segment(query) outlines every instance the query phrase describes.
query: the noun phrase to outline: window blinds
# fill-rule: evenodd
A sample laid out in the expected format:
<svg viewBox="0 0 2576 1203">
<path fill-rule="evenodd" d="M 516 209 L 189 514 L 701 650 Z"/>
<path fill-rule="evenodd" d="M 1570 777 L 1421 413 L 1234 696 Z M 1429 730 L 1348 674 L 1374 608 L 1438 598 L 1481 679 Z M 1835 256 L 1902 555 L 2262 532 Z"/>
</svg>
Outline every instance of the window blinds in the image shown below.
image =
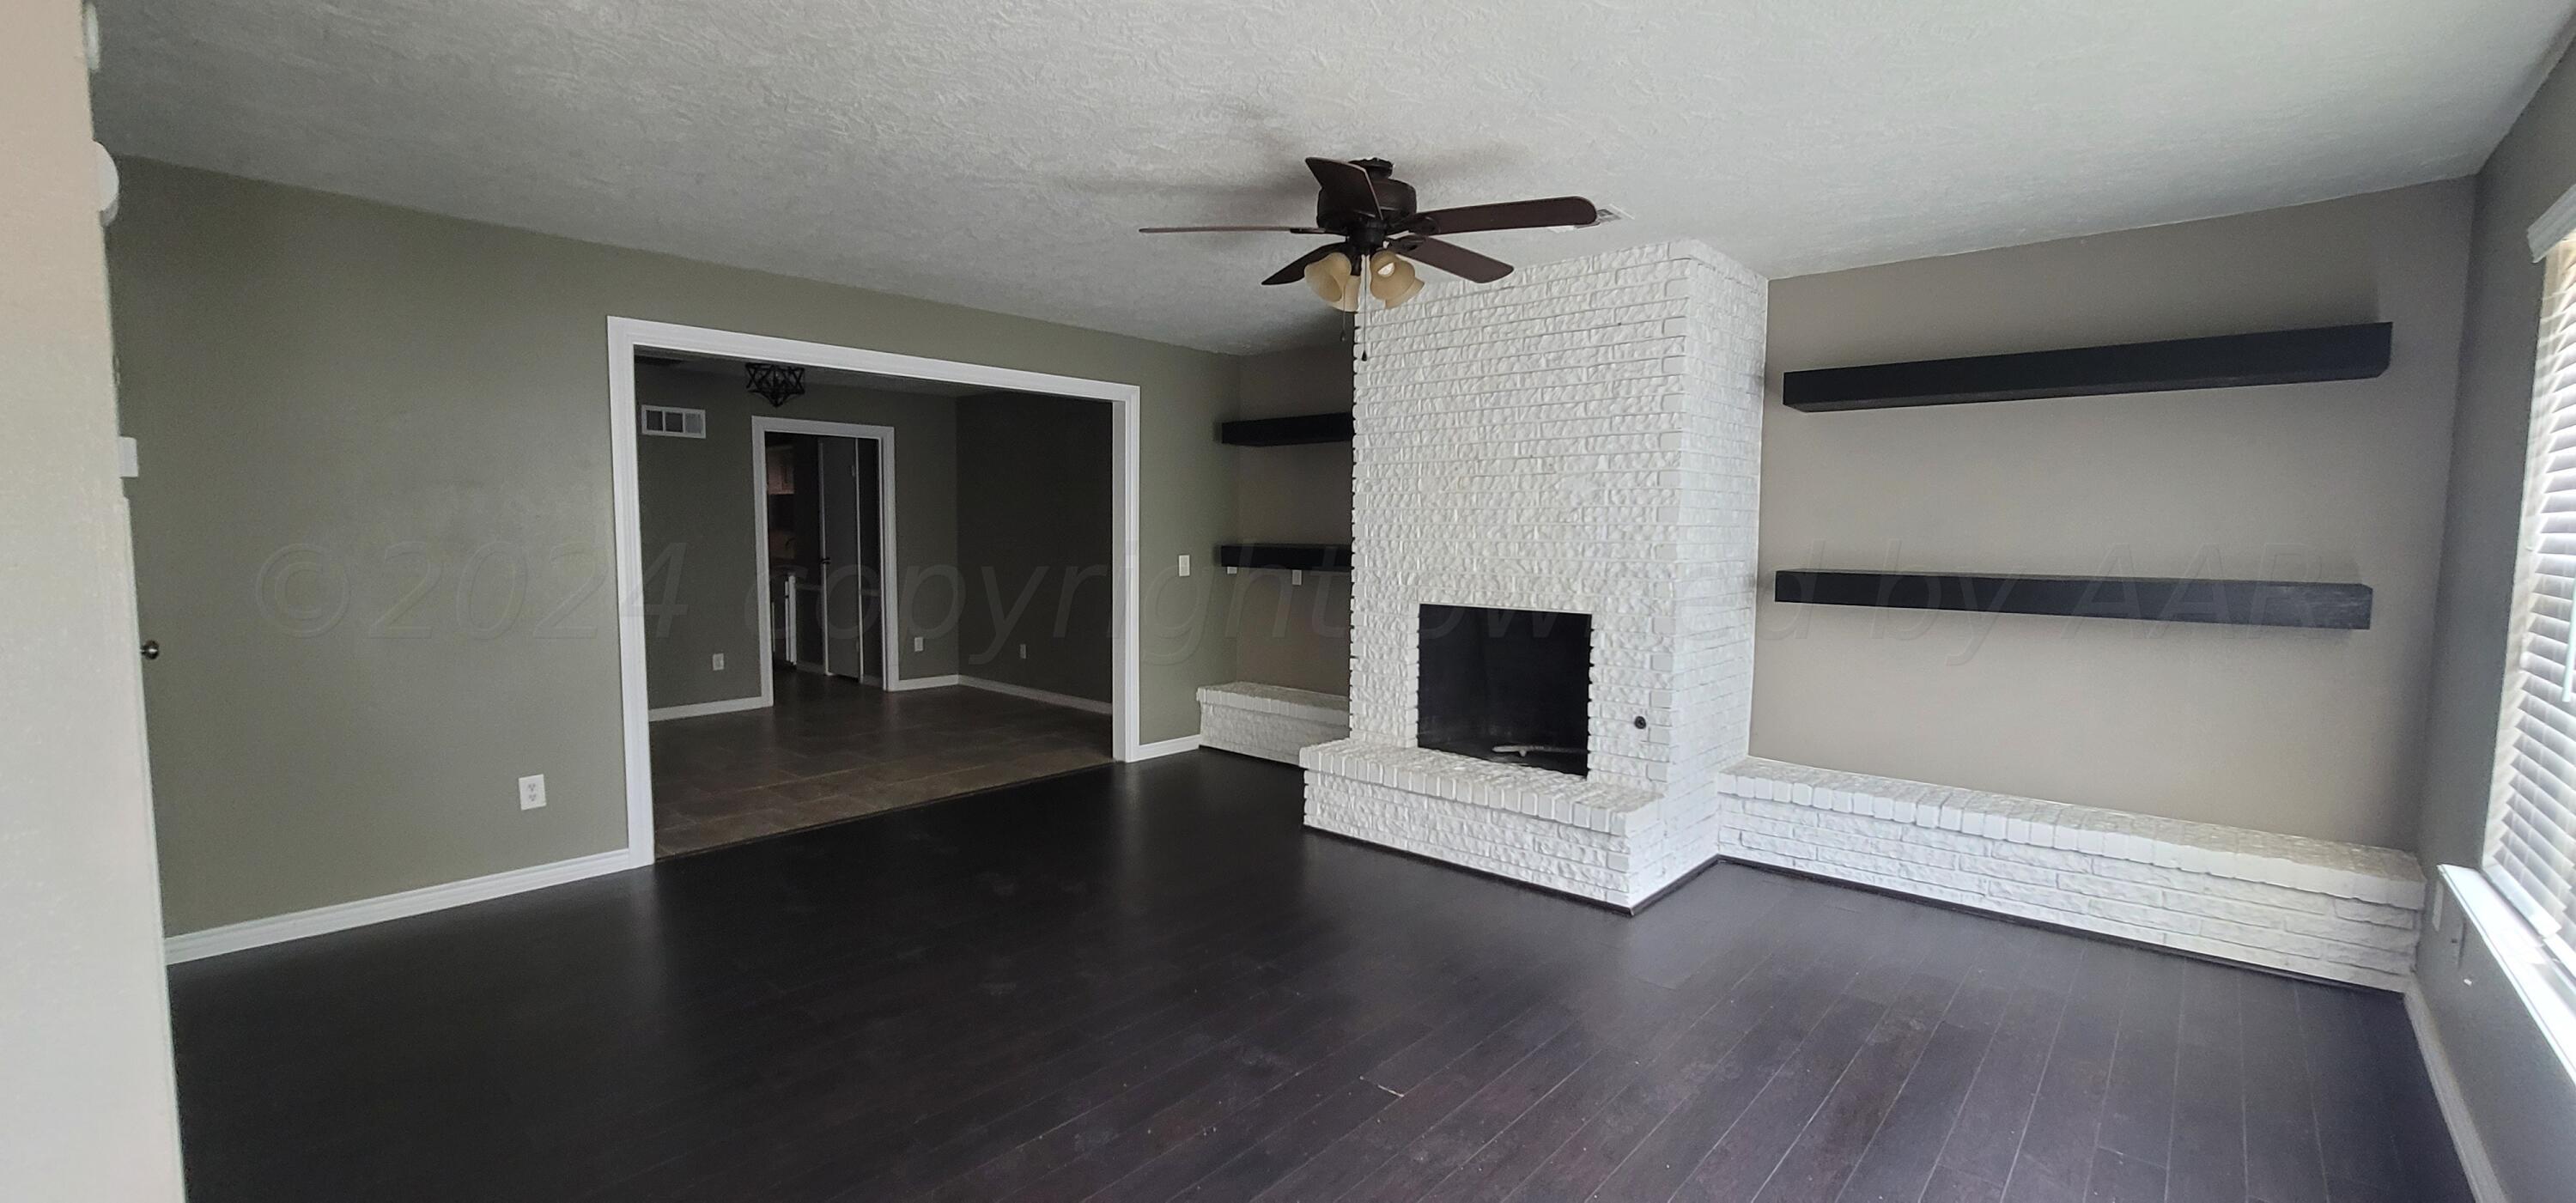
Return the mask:
<svg viewBox="0 0 2576 1203">
<path fill-rule="evenodd" d="M 2547 256 L 2516 582 L 2513 635 L 2485 869 L 2500 892 L 2521 909 L 2562 964 L 2576 964 L 2569 941 L 2576 936 L 2576 662 L 2576 524 L 2576 238 L 2557 245 Z"/>
</svg>

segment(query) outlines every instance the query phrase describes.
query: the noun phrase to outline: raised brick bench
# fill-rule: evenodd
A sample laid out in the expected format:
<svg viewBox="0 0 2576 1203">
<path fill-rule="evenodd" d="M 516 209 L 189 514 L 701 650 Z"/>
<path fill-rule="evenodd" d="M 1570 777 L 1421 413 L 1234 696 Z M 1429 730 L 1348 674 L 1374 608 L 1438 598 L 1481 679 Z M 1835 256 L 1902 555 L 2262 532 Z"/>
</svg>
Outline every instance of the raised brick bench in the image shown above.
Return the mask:
<svg viewBox="0 0 2576 1203">
<path fill-rule="evenodd" d="M 1202 709 L 1201 746 L 1296 765 L 1301 748 L 1344 738 L 1349 734 L 1348 701 L 1341 696 L 1247 681 L 1200 688 L 1197 695 Z"/>
<path fill-rule="evenodd" d="M 1717 786 L 1726 856 L 2263 967 L 2384 989 L 2403 990 L 2409 981 L 2425 884 L 2417 859 L 2399 851 L 2112 811 L 1747 758 L 1720 776 Z"/>
</svg>

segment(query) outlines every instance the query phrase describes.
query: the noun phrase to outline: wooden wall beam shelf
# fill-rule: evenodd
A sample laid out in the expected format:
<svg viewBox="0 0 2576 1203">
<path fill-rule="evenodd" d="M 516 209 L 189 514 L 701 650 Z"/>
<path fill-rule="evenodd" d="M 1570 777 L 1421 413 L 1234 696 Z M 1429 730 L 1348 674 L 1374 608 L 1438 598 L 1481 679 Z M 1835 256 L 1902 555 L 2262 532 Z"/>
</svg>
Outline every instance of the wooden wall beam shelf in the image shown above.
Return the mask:
<svg viewBox="0 0 2576 1203">
<path fill-rule="evenodd" d="M 2211 337 L 1786 372 L 1782 382 L 1783 403 L 1798 411 L 1823 412 L 2374 378 L 2389 367 L 2392 329 L 2388 322 Z"/>
<path fill-rule="evenodd" d="M 1281 544 L 1227 544 L 1218 546 L 1219 565 L 1226 568 L 1273 569 L 1324 572 L 1348 572 L 1351 564 L 1351 548 L 1346 545 Z"/>
<path fill-rule="evenodd" d="M 1231 445 L 1261 447 L 1341 442 L 1353 439 L 1354 423 L 1351 412 L 1341 412 L 1224 422 L 1220 428 L 1220 442 Z"/>
<path fill-rule="evenodd" d="M 2274 581 L 2061 577 L 1781 570 L 1776 575 L 1775 600 L 1785 602 L 1856 606 L 2350 630 L 2369 629 L 2374 593 L 2364 584 Z"/>
</svg>

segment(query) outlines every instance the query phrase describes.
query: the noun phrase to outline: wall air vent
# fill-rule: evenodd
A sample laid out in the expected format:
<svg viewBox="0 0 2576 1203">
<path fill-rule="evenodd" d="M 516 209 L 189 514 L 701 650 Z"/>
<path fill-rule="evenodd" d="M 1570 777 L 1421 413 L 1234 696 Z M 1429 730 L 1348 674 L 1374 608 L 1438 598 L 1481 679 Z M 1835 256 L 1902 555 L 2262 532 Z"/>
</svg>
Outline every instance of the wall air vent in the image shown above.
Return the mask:
<svg viewBox="0 0 2576 1203">
<path fill-rule="evenodd" d="M 641 407 L 642 415 L 640 432 L 647 436 L 705 438 L 705 410 L 646 405 Z"/>
</svg>

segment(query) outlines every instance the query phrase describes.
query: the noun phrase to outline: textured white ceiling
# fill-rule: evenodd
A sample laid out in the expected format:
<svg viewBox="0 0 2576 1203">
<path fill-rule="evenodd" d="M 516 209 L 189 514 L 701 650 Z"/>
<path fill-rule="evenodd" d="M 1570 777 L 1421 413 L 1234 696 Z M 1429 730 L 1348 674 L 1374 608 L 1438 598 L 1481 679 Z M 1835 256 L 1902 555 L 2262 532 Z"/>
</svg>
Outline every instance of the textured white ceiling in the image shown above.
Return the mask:
<svg viewBox="0 0 2576 1203">
<path fill-rule="evenodd" d="M 1387 156 L 1431 207 L 1574 191 L 1630 209 L 1637 221 L 1574 233 L 1463 236 L 1464 244 L 1528 263 L 1680 235 L 1698 236 L 1774 277 L 2256 209 L 2464 174 L 2492 147 L 2576 0 L 1567 0 L 1236 0 L 103 0 L 109 47 L 98 112 L 111 149 L 489 221 L 1233 352 L 1311 341 L 1330 324 L 1303 290 L 1254 282 L 1310 245 L 1289 235 L 1137 236 L 1137 224 L 1306 221 L 1313 198 L 1300 156 Z"/>
</svg>

